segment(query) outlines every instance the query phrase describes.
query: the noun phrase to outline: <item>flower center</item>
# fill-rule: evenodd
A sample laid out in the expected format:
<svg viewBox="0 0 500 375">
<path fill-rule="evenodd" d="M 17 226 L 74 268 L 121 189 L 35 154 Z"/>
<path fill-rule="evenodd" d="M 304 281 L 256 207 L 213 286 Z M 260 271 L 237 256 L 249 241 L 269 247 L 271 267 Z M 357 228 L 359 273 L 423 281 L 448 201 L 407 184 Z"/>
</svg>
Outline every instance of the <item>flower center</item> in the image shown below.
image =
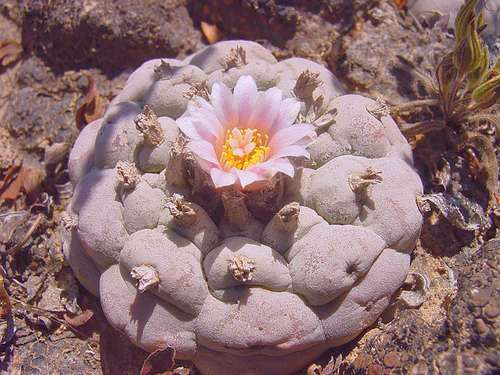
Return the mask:
<svg viewBox="0 0 500 375">
<path fill-rule="evenodd" d="M 229 170 L 233 167 L 242 170 L 259 163 L 263 162 L 267 156 L 270 149 L 267 145 L 269 136 L 260 132 L 256 129 L 250 128 L 246 128 L 242 129 L 238 128 L 234 128 L 227 131 L 220 158 L 220 162 L 225 170 Z"/>
</svg>

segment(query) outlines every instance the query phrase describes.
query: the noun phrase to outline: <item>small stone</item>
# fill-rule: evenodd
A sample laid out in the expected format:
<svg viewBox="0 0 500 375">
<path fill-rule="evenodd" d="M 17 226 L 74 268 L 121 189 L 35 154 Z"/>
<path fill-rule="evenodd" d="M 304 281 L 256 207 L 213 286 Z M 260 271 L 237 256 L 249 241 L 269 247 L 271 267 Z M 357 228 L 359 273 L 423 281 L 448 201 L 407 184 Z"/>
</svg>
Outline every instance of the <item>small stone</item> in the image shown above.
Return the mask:
<svg viewBox="0 0 500 375">
<path fill-rule="evenodd" d="M 400 357 L 401 363 L 403 363 L 408 362 L 408 361 L 410 358 L 410 356 L 406 353 L 402 353 Z"/>
<path fill-rule="evenodd" d="M 392 368 L 392 367 L 396 367 L 400 366 L 400 358 L 399 353 L 395 351 L 391 351 L 384 356 L 384 362 L 385 366 Z"/>
<path fill-rule="evenodd" d="M 491 297 L 491 292 L 492 292 L 490 288 L 480 289 L 475 288 L 470 291 L 471 298 L 470 296 L 470 301 L 473 305 L 478 306 L 485 306 L 490 301 Z"/>
<path fill-rule="evenodd" d="M 373 358 L 369 355 L 362 353 L 356 357 L 356 358 L 353 363 L 354 366 L 359 369 L 364 369 L 368 367 L 373 361 Z"/>
<path fill-rule="evenodd" d="M 410 372 L 410 375 L 428 375 L 429 373 L 428 367 L 426 363 L 424 362 L 419 362 L 414 366 L 413 366 Z"/>
<path fill-rule="evenodd" d="M 493 353 L 487 353 L 485 359 L 485 361 L 493 366 L 498 367 L 500 367 L 500 354 L 495 352 L 491 352 Z"/>
<path fill-rule="evenodd" d="M 465 354 L 462 357 L 463 363 L 466 368 L 475 369 L 478 367 L 478 362 L 476 358 L 473 355 Z"/>
<path fill-rule="evenodd" d="M 368 367 L 367 371 L 367 375 L 382 375 L 383 373 L 383 366 L 382 366 L 378 364 L 372 364 Z"/>
<path fill-rule="evenodd" d="M 475 319 L 475 326 L 477 331 L 481 336 L 486 335 L 489 331 L 489 329 L 486 323 L 481 319 Z"/>
<path fill-rule="evenodd" d="M 440 372 L 438 373 L 445 375 L 453 375 L 458 373 L 458 359 L 456 354 L 454 350 L 450 352 L 446 352 L 439 355 L 437 362 Z"/>
<path fill-rule="evenodd" d="M 493 319 L 497 317 L 500 313 L 500 305 L 498 301 L 491 301 L 484 309 L 483 311 L 485 316 L 490 319 Z"/>
<path fill-rule="evenodd" d="M 498 279 L 493 282 L 493 286 L 496 291 L 500 291 L 500 279 Z"/>
</svg>

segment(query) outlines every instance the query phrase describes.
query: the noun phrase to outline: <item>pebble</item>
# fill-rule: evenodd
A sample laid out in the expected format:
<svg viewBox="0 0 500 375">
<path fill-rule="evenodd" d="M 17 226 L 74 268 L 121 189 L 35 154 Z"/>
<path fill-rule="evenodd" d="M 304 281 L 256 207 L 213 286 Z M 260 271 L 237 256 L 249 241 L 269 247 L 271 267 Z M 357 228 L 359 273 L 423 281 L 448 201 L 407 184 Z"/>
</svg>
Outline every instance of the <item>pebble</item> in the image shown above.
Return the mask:
<svg viewBox="0 0 500 375">
<path fill-rule="evenodd" d="M 473 305 L 478 306 L 484 306 L 490 302 L 491 296 L 491 289 L 487 288 L 483 289 L 477 289 L 475 288 L 470 291 L 470 301 Z"/>
<path fill-rule="evenodd" d="M 466 368 L 475 369 L 478 367 L 478 362 L 476 358 L 473 355 L 465 354 L 462 357 L 462 359 L 463 363 Z"/>
<path fill-rule="evenodd" d="M 353 362 L 353 364 L 356 368 L 360 369 L 364 369 L 368 367 L 373 361 L 372 357 L 368 354 L 360 353 Z"/>
<path fill-rule="evenodd" d="M 429 373 L 427 364 L 424 362 L 419 362 L 414 366 L 413 366 L 410 372 L 410 375 L 428 375 Z"/>
<path fill-rule="evenodd" d="M 378 364 L 372 364 L 368 367 L 367 371 L 367 375 L 382 375 L 383 373 L 383 366 L 382 366 Z"/>
<path fill-rule="evenodd" d="M 496 279 L 498 280 L 495 280 L 493 284 L 494 288 L 498 291 L 500 291 L 500 279 Z"/>
<path fill-rule="evenodd" d="M 384 356 L 384 362 L 385 366 L 392 368 L 393 367 L 399 367 L 401 363 L 399 353 L 396 351 L 391 351 Z"/>
<path fill-rule="evenodd" d="M 489 329 L 486 323 L 481 319 L 475 319 L 475 324 L 477 331 L 481 336 L 487 334 L 489 330 Z"/>
<path fill-rule="evenodd" d="M 500 303 L 497 301 L 491 301 L 484 309 L 484 314 L 487 318 L 492 319 L 496 318 L 500 313 Z"/>
</svg>

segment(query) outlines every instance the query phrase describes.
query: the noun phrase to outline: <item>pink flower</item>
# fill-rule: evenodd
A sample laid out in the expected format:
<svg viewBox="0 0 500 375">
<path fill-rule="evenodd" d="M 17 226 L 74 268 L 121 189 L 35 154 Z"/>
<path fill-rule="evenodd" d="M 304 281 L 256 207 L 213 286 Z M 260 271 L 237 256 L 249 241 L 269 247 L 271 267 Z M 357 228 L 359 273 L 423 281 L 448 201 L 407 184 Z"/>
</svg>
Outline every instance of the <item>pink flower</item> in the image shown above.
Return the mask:
<svg viewBox="0 0 500 375">
<path fill-rule="evenodd" d="M 277 88 L 271 88 L 264 92 L 258 92 L 255 81 L 249 76 L 241 76 L 238 81 L 233 92 L 222 83 L 214 83 L 209 102 L 198 96 L 188 106 L 187 114 L 177 120 L 178 127 L 189 139 L 187 146 L 194 155 L 202 168 L 209 173 L 216 188 L 239 183 L 243 189 L 254 182 L 268 180 L 279 172 L 294 177 L 294 167 L 287 157 L 309 157 L 306 147 L 315 137 L 314 127 L 309 124 L 294 124 L 300 109 L 300 103 L 292 98 L 283 99 L 281 91 Z"/>
</svg>

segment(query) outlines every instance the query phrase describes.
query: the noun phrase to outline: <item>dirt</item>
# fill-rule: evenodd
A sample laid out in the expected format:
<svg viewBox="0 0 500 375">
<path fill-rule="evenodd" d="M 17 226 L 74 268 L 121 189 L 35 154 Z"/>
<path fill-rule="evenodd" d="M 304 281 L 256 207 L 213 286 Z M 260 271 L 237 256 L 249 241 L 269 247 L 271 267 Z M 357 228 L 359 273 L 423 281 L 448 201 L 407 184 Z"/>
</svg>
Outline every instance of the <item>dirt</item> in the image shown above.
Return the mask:
<svg viewBox="0 0 500 375">
<path fill-rule="evenodd" d="M 0 191 L 6 190 L 3 184 L 18 184 L 14 199 L 0 199 L 0 243 L 1 271 L 12 306 L 13 322 L 17 330 L 12 340 L 0 347 L 0 374 L 138 374 L 147 354 L 131 344 L 108 325 L 96 299 L 79 286 L 69 268 L 64 265 L 57 226 L 70 194 L 66 161 L 70 147 L 79 133 L 74 119 L 83 97 L 94 81 L 103 108 L 120 90 L 128 74 L 143 61 L 157 57 L 183 57 L 209 42 L 202 30 L 202 22 L 217 27 L 217 38 L 254 40 L 271 49 L 278 59 L 294 56 L 306 57 L 329 67 L 349 90 L 370 96 L 394 105 L 425 98 L 428 93 L 401 64 L 401 57 L 411 61 L 422 70 L 431 74 L 440 59 L 453 45 L 453 37 L 439 29 L 423 29 L 411 16 L 388 0 L 275 1 L 271 0 L 146 1 L 42 0 L 7 0 L 0 4 L 0 41 L 7 40 L 22 46 L 23 51 L 4 65 L 0 62 Z M 498 343 L 500 313 L 499 240 L 495 239 L 498 225 L 485 214 L 488 195 L 484 185 L 472 179 L 461 163 L 457 170 L 464 187 L 464 194 L 482 207 L 483 220 L 491 221 L 490 230 L 480 233 L 458 229 L 435 213 L 426 214 L 421 237 L 413 256 L 411 272 L 427 284 L 423 289 L 409 281 L 395 297 L 393 303 L 374 326 L 353 342 L 325 353 L 315 366 L 334 368 L 332 374 L 491 374 L 500 371 Z M 439 192 L 429 160 L 434 157 L 413 137 L 417 165 L 427 193 Z M 465 160 L 466 154 L 452 151 L 438 133 L 428 140 L 435 152 L 447 152 L 447 160 Z M 403 302 L 405 291 L 423 300 L 411 308 Z M 419 116 L 433 116 L 431 112 Z"/>
</svg>

